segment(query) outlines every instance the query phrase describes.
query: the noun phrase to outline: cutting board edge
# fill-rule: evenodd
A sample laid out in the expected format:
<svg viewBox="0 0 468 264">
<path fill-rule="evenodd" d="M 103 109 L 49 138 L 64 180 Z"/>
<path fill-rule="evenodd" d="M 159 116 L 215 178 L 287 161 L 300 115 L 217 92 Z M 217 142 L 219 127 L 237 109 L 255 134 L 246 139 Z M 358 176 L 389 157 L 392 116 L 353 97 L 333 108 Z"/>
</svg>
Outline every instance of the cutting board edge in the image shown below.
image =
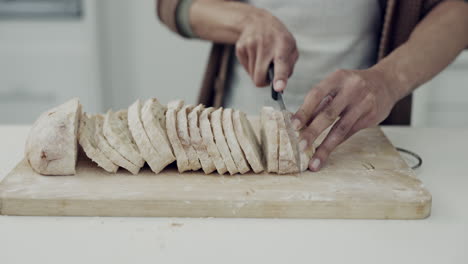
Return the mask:
<svg viewBox="0 0 468 264">
<path fill-rule="evenodd" d="M 209 200 L 205 201 L 192 201 L 188 203 L 181 203 L 181 201 L 141 200 L 110 200 L 106 201 L 86 200 L 64 200 L 60 201 L 44 199 L 36 200 L 2 197 L 3 209 L 0 213 L 2 215 L 33 216 L 65 216 L 120 217 L 179 217 L 202 218 L 206 217 L 227 218 L 277 218 L 308 219 L 424 219 L 431 215 L 432 197 L 430 196 L 418 202 L 410 202 L 397 205 L 391 205 L 384 203 L 365 203 L 359 202 L 345 206 L 336 203 L 336 201 L 332 203 L 325 201 L 297 201 L 293 203 L 285 201 L 234 201 L 226 202 L 220 201 L 214 202 Z M 120 206 L 115 208 L 114 203 Z M 95 211 L 100 211 L 97 215 Z"/>
</svg>

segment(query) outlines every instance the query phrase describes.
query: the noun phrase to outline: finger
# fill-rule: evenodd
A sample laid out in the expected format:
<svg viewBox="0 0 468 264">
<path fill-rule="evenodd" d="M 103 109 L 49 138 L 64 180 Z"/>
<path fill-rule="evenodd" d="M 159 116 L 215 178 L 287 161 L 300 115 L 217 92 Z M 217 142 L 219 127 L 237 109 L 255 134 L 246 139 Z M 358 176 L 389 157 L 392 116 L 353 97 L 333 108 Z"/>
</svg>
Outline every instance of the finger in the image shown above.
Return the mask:
<svg viewBox="0 0 468 264">
<path fill-rule="evenodd" d="M 275 91 L 279 92 L 283 92 L 285 89 L 287 84 L 288 78 L 293 70 L 294 64 L 293 64 L 287 60 L 284 56 L 278 56 L 278 57 L 274 59 L 274 78 L 273 82 Z"/>
<path fill-rule="evenodd" d="M 254 82 L 257 87 L 262 87 L 268 85 L 267 74 L 268 76 L 268 68 L 271 63 L 271 57 L 270 53 L 271 53 L 268 48 L 263 47 L 263 45 L 259 45 L 258 49 L 256 55 L 257 53 L 255 64 L 254 78 Z"/>
<path fill-rule="evenodd" d="M 345 92 L 340 92 L 333 100 L 333 101 L 320 112 L 318 114 L 312 121 L 301 133 L 301 145 L 308 147 L 312 145 L 312 144 L 323 131 L 333 124 L 347 106 L 349 101 L 349 99 Z"/>
<path fill-rule="evenodd" d="M 244 68 L 247 73 L 249 73 L 248 57 L 244 46 L 239 45 L 238 47 L 236 44 L 236 55 L 238 59 L 238 60 Z"/>
<path fill-rule="evenodd" d="M 341 80 L 334 78 L 328 78 L 323 80 L 308 92 L 305 98 L 303 103 L 297 111 L 292 118 L 293 119 L 292 124 L 294 129 L 299 130 L 306 126 L 309 122 L 314 113 L 318 111 L 318 107 L 324 98 L 329 95 L 333 97 L 336 92 L 339 88 Z"/>
<path fill-rule="evenodd" d="M 254 76 L 253 76 L 255 69 L 256 52 L 256 48 L 252 42 L 246 47 L 248 59 L 249 71 L 249 75 L 250 75 L 252 80 L 254 80 Z"/>
<path fill-rule="evenodd" d="M 322 100 L 319 104 L 319 105 L 314 113 L 311 115 L 310 120 L 313 120 L 320 112 L 324 110 L 324 108 L 328 106 L 331 102 L 333 100 L 333 96 L 329 95 L 326 96 L 326 97 L 322 99 Z M 309 125 L 310 123 L 306 124 Z"/>
<path fill-rule="evenodd" d="M 291 59 L 293 67 L 291 69 L 290 73 L 288 77 L 290 78 L 293 75 L 294 71 L 294 67 L 297 62 L 299 58 L 299 53 L 296 49 L 295 52 L 293 54 Z"/>
<path fill-rule="evenodd" d="M 366 114 L 361 117 L 350 130 L 348 137 L 352 136 L 352 135 L 361 130 L 377 124 L 380 122 L 377 116 L 376 104 L 375 99 L 373 96 L 367 95 L 361 103 L 365 106 L 367 110 Z"/>
<path fill-rule="evenodd" d="M 369 113 L 364 116 L 363 116 L 358 120 L 357 121 L 350 130 L 347 135 L 346 138 L 347 139 L 356 133 L 361 130 L 369 127 L 369 124 L 371 124 L 371 114 Z"/>
<path fill-rule="evenodd" d="M 365 116 L 368 111 L 366 104 L 361 104 L 354 107 L 350 110 L 344 113 L 344 115 L 335 123 L 323 142 L 320 145 L 317 149 L 309 164 L 309 169 L 313 171 L 318 171 L 324 165 L 330 154 L 335 148 L 343 142 L 350 136 L 350 132 L 360 117 Z"/>
</svg>

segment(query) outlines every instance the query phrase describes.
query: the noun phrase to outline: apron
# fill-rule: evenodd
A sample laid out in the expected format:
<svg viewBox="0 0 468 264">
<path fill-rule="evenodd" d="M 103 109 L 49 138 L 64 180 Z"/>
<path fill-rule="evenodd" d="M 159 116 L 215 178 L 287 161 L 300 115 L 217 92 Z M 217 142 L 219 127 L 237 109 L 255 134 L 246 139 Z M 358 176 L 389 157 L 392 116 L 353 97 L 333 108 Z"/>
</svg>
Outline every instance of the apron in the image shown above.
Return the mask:
<svg viewBox="0 0 468 264">
<path fill-rule="evenodd" d="M 287 109 L 294 112 L 299 108 L 309 90 L 331 73 L 338 69 L 365 69 L 376 63 L 377 53 L 382 14 L 380 5 L 378 0 L 293 0 L 286 1 L 282 0 L 249 0 L 248 3 L 267 10 L 283 22 L 295 38 L 299 53 L 299 59 L 295 66 L 293 74 L 289 80 L 283 96 Z M 257 88 L 236 57 L 233 62 L 232 70 L 224 104 L 227 107 L 240 109 L 251 115 L 259 115 L 262 106 L 278 106 L 271 98 L 271 92 L 269 87 Z"/>
</svg>

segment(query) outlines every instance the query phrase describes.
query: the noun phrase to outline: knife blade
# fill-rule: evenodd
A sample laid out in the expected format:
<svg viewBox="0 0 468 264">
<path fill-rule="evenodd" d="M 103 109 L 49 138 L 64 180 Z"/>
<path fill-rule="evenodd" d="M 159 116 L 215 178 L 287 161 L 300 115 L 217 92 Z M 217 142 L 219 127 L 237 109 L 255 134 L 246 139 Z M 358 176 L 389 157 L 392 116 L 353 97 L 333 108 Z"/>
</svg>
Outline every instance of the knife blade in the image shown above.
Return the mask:
<svg viewBox="0 0 468 264">
<path fill-rule="evenodd" d="M 282 92 L 278 92 L 274 90 L 274 66 L 275 65 L 271 64 L 268 70 L 268 77 L 270 82 L 271 90 L 271 95 L 273 100 L 277 101 L 281 111 L 287 127 L 287 132 L 290 138 L 295 138 L 295 137 L 294 133 L 289 130 L 292 129 L 290 114 L 290 113 L 286 108 L 285 104 L 284 103 Z M 293 146 L 291 147 L 295 148 L 295 157 L 296 163 L 298 170 L 298 172 L 301 172 L 300 155 L 299 151 L 298 142 L 291 142 Z"/>
</svg>

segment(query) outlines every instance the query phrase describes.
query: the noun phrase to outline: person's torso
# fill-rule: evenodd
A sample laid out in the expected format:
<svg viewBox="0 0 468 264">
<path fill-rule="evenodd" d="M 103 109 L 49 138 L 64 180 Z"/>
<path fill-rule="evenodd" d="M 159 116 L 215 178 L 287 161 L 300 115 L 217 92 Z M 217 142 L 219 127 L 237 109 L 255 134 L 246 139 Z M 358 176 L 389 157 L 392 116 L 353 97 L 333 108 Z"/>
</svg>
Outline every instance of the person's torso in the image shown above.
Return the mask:
<svg viewBox="0 0 468 264">
<path fill-rule="evenodd" d="M 289 110 L 294 111 L 302 104 L 304 96 L 315 85 L 329 74 L 340 68 L 351 69 L 362 69 L 367 68 L 375 63 L 381 22 L 381 8 L 378 0 L 292 0 L 288 1 L 278 0 L 249 0 L 248 3 L 258 7 L 266 9 L 282 21 L 293 35 L 296 40 L 300 56 L 294 70 L 294 74 L 288 81 L 287 89 L 284 95 L 285 102 Z M 269 88 L 256 88 L 249 76 L 236 59 L 233 66 L 230 86 L 225 98 L 225 106 L 239 108 L 251 114 L 258 114 L 262 105 L 272 105 Z"/>
</svg>

